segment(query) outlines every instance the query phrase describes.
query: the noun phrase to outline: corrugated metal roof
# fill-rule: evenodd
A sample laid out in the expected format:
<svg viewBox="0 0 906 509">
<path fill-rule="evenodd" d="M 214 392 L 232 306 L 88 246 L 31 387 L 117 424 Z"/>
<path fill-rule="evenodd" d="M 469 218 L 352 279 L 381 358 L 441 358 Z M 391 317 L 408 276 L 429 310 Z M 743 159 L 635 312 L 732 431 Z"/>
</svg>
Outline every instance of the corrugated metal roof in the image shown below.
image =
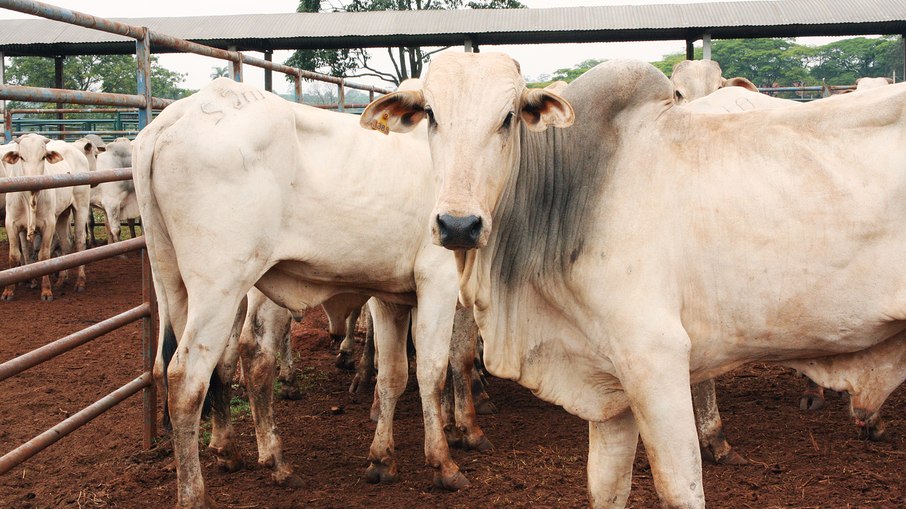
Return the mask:
<svg viewBox="0 0 906 509">
<path fill-rule="evenodd" d="M 125 23 L 147 27 L 172 36 L 221 47 L 232 45 L 245 50 L 461 44 L 467 36 L 477 44 L 510 44 L 548 42 L 600 42 L 609 41 L 697 39 L 706 31 L 716 38 L 784 36 L 883 34 L 906 32 L 906 0 L 779 0 L 685 4 L 583 7 L 536 9 L 432 11 L 391 11 L 356 13 L 318 13 L 257 14 L 174 18 L 170 17 L 117 19 Z M 131 39 L 49 20 L 0 20 L 0 50 L 9 55 L 26 54 L 130 53 L 135 49 Z"/>
</svg>

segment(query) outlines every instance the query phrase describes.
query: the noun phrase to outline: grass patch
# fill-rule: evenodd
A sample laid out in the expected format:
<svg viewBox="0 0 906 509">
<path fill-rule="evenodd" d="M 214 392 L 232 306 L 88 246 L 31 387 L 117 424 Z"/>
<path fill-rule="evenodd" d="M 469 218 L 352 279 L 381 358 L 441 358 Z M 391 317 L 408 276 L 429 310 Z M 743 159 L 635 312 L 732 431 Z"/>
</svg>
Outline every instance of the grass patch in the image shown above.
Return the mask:
<svg viewBox="0 0 906 509">
<path fill-rule="evenodd" d="M 250 405 L 247 399 L 239 396 L 233 396 L 230 401 L 230 413 L 232 419 L 236 419 L 250 415 Z"/>
</svg>

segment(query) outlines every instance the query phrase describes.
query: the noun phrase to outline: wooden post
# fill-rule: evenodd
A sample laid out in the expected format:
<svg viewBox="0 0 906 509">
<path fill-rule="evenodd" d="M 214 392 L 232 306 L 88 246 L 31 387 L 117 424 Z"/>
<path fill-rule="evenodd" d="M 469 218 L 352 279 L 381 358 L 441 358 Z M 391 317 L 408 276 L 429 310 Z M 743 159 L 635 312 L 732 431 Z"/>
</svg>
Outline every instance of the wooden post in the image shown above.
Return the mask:
<svg viewBox="0 0 906 509">
<path fill-rule="evenodd" d="M 686 59 L 689 60 L 694 60 L 694 40 L 692 39 L 687 39 L 686 42 Z"/>
<path fill-rule="evenodd" d="M 272 74 L 272 70 L 268 68 L 264 68 L 264 87 L 266 91 L 273 92 Z M 264 50 L 264 59 L 269 62 L 273 62 L 272 61 L 273 50 Z"/>
</svg>

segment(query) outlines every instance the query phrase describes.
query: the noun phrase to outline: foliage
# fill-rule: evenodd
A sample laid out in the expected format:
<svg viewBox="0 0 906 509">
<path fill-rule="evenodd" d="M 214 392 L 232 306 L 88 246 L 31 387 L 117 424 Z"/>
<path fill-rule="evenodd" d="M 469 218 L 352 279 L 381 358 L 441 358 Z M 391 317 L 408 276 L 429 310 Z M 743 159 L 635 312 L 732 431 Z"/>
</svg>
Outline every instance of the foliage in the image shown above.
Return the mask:
<svg viewBox="0 0 906 509">
<path fill-rule="evenodd" d="M 760 86 L 769 86 L 776 83 L 782 86 L 803 85 L 818 85 L 824 81 L 830 85 L 854 84 L 858 77 L 892 76 L 895 70 L 899 81 L 905 78 L 903 47 L 901 39 L 895 35 L 878 38 L 859 37 L 841 40 L 820 46 L 801 45 L 790 39 L 777 38 L 773 39 L 721 40 L 712 43 L 712 58 L 720 64 L 725 77 L 743 76 Z M 543 87 L 555 80 L 564 80 L 570 82 L 601 61 L 592 58 L 569 68 L 560 69 L 529 86 Z M 669 76 L 675 65 L 685 59 L 685 53 L 673 53 L 652 64 Z M 695 48 L 695 59 L 702 59 L 702 48 Z"/>
<path fill-rule="evenodd" d="M 65 58 L 63 62 L 63 88 L 99 92 L 136 94 L 136 58 L 131 55 L 82 55 Z M 36 87 L 55 87 L 55 68 L 54 59 L 39 57 L 13 57 L 6 71 L 6 79 L 9 84 Z M 167 69 L 158 65 L 156 57 L 152 57 L 151 90 L 155 97 L 180 99 L 194 92 L 179 86 L 185 80 L 185 75 Z M 23 106 L 12 103 L 9 107 L 19 107 Z"/>
<path fill-rule="evenodd" d="M 761 86 L 769 86 L 774 83 L 787 86 L 799 83 L 806 85 L 820 84 L 823 80 L 832 85 L 853 84 L 857 78 L 868 76 L 891 76 L 895 70 L 899 70 L 898 75 L 902 77 L 903 49 L 898 37 L 891 36 L 879 38 L 867 38 L 861 37 L 846 39 L 819 46 L 800 45 L 789 39 L 714 40 L 712 47 L 712 59 L 720 63 L 725 77 L 743 76 Z M 675 64 L 685 59 L 684 52 L 664 56 L 663 60 L 652 63 L 669 76 Z M 702 48 L 695 48 L 695 59 L 702 59 Z"/>
<path fill-rule="evenodd" d="M 393 66 L 392 70 L 379 69 L 371 63 L 371 56 L 366 49 L 331 49 L 297 50 L 284 64 L 307 70 L 324 72 L 335 76 L 348 77 L 372 76 L 397 85 L 406 79 L 420 76 L 424 65 L 436 51 L 427 51 L 419 47 L 386 48 Z M 301 0 L 297 8 L 297 12 L 341 11 L 350 12 L 421 10 L 452 10 L 464 8 L 479 9 L 526 8 L 519 0 L 473 0 L 466 2 L 462 0 L 352 0 L 335 8 L 333 2 L 322 2 L 318 0 Z"/>
</svg>

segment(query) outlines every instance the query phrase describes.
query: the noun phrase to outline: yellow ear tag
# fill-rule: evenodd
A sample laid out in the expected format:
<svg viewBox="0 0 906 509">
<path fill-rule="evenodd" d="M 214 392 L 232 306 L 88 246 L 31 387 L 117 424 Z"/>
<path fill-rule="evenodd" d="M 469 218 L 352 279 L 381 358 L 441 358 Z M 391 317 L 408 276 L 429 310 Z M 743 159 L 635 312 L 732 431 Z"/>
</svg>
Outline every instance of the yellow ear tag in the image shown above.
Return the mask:
<svg viewBox="0 0 906 509">
<path fill-rule="evenodd" d="M 371 125 L 372 129 L 376 130 L 386 135 L 389 135 L 390 131 L 388 124 L 389 116 L 389 112 L 384 111 L 380 118 L 372 121 Z"/>
</svg>

